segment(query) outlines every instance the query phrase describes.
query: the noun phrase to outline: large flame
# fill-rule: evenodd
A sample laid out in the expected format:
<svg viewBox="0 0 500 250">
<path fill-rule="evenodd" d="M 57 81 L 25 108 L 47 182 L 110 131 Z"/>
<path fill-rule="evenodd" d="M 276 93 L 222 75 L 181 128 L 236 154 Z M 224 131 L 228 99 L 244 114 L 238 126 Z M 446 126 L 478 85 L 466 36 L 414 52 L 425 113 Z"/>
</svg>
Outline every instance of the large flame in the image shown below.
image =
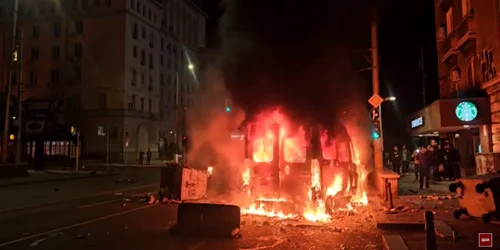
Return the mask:
<svg viewBox="0 0 500 250">
<path fill-rule="evenodd" d="M 283 197 L 259 198 L 254 200 L 249 206 L 242 208 L 242 213 L 286 219 L 301 216 L 306 219 L 312 221 L 326 222 L 331 220 L 331 214 L 334 210 L 355 211 L 356 206 L 368 205 L 367 196 L 364 187 L 366 174 L 361 164 L 359 152 L 355 146 L 345 142 L 338 142 L 332 138 L 328 138 L 327 133 L 323 133 L 320 137 L 324 160 L 329 160 L 329 164 L 333 167 L 336 162 L 349 162 L 354 163 L 354 171 L 358 176 L 357 183 L 350 183 L 350 180 L 339 173 L 333 175 L 329 186 L 324 188 L 321 186 L 322 180 L 320 164 L 317 159 L 311 159 L 311 178 L 309 188 L 304 187 L 304 194 L 308 194 L 308 200 L 303 203 L 302 214 L 287 213 L 281 210 L 277 211 L 274 206 L 269 206 L 269 202 L 288 202 Z M 306 153 L 309 140 L 303 128 L 293 129 L 289 120 L 279 111 L 275 111 L 257 116 L 255 129 L 249 139 L 253 147 L 252 158 L 255 163 L 273 162 L 275 141 L 279 139 L 279 145 L 283 150 L 283 156 L 286 163 L 304 163 L 307 159 Z M 335 199 L 350 191 L 351 185 L 356 187 L 355 193 L 351 192 L 349 202 L 340 207 L 334 206 Z M 250 166 L 247 164 L 243 173 L 243 186 L 250 186 L 251 178 Z M 278 137 L 275 129 L 273 132 L 273 124 L 279 124 Z M 291 169 L 286 165 L 284 171 L 285 175 L 289 175 Z M 247 193 L 251 199 L 251 189 Z"/>
</svg>

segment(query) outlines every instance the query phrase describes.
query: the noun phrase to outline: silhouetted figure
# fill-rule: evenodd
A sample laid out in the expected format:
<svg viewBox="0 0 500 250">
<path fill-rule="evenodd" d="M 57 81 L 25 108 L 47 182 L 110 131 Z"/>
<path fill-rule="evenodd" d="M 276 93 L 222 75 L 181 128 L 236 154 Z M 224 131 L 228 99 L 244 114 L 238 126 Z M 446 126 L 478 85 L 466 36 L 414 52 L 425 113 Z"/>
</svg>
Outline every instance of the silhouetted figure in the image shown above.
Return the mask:
<svg viewBox="0 0 500 250">
<path fill-rule="evenodd" d="M 146 153 L 146 164 L 149 165 L 150 165 L 152 154 L 151 150 L 149 148 L 148 151 Z"/>
<path fill-rule="evenodd" d="M 139 165 L 143 165 L 144 159 L 144 153 L 141 149 L 139 152 L 138 160 L 139 158 Z"/>
</svg>

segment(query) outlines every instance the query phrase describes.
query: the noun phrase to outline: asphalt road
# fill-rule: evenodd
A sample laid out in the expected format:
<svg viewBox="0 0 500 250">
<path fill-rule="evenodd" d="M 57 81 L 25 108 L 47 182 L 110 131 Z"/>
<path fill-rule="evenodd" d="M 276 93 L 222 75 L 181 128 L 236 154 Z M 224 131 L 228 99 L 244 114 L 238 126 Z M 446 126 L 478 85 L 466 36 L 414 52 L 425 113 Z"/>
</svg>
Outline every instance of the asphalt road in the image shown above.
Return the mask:
<svg viewBox="0 0 500 250">
<path fill-rule="evenodd" d="M 227 250 L 288 249 L 383 249 L 379 231 L 375 229 L 375 223 L 367 208 L 362 208 L 354 214 L 338 214 L 331 223 L 317 224 L 299 220 L 279 220 L 253 216 L 242 216 L 242 237 L 237 239 L 223 239 L 190 237 L 171 234 L 169 230 L 176 222 L 177 205 L 163 203 L 150 205 L 141 200 L 142 193 L 149 191 L 156 191 L 157 187 L 150 186 L 157 183 L 158 170 L 128 170 L 121 175 L 137 178 L 138 182 L 133 184 L 115 184 L 116 177 L 107 177 L 70 181 L 63 183 L 49 183 L 12 187 L 10 191 L 0 190 L 0 194 L 11 196 L 0 198 L 4 211 L 0 213 L 0 249 L 45 249 L 49 250 L 84 249 L 174 249 L 178 250 L 213 249 Z M 39 202 L 28 206 L 26 202 L 15 202 L 15 199 L 31 198 L 38 195 L 43 197 L 32 198 Z M 15 204 L 8 207 L 3 203 L 13 198 Z M 61 192 L 69 192 L 65 195 L 55 194 Z M 123 190 L 115 195 L 116 190 Z M 56 187 L 61 191 L 54 191 Z"/>
</svg>

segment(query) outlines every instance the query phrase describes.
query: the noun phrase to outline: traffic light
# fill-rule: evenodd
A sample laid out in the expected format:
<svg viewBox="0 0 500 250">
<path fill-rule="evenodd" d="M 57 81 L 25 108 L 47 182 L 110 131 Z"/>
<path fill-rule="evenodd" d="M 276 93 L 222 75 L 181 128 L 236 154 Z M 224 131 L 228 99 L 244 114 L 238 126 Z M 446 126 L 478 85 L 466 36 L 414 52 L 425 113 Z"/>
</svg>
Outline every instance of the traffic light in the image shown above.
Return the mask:
<svg viewBox="0 0 500 250">
<path fill-rule="evenodd" d="M 373 140 L 377 140 L 380 139 L 381 135 L 380 130 L 380 124 L 378 120 L 377 120 L 373 121 L 373 123 L 374 127 L 372 133 L 372 138 Z"/>
<path fill-rule="evenodd" d="M 231 105 L 232 107 L 231 102 L 231 100 L 230 99 L 226 99 L 225 102 L 225 110 L 226 112 L 230 112 L 231 110 Z"/>
</svg>

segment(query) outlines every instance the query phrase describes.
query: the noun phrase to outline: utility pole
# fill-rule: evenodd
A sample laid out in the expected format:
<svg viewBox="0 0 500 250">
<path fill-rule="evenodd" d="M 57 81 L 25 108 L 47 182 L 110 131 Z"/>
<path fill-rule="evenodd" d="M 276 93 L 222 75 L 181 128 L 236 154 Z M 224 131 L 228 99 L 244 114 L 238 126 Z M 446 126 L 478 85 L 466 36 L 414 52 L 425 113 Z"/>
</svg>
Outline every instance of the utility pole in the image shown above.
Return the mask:
<svg viewBox="0 0 500 250">
<path fill-rule="evenodd" d="M 372 79 L 373 95 L 379 95 L 380 90 L 379 75 L 379 65 L 378 42 L 378 38 L 377 23 L 373 22 L 371 25 L 371 47 L 372 69 Z M 373 144 L 374 148 L 374 160 L 375 170 L 382 170 L 384 161 L 383 156 L 383 134 L 381 133 L 379 139 L 374 140 Z M 383 117 L 379 113 L 379 119 L 381 122 Z"/>
<path fill-rule="evenodd" d="M 4 125 L 3 138 L 1 150 L 2 156 L 2 162 L 7 162 L 8 156 L 9 127 L 10 114 L 9 110 L 10 104 L 10 99 L 12 83 L 12 69 L 14 60 L 14 54 L 17 54 L 16 48 L 17 38 L 17 22 L 18 16 L 19 0 L 15 0 L 14 5 L 13 21 L 12 40 L 11 50 L 9 55 L 10 59 L 9 72 L 8 76 L 6 97 L 5 110 L 5 114 L 4 119 L 5 117 Z M 15 55 L 17 57 L 19 55 Z"/>
<path fill-rule="evenodd" d="M 175 144 L 175 154 L 174 159 L 177 164 L 179 161 L 179 144 L 178 140 L 179 120 L 179 74 L 177 70 L 176 75 L 176 86 L 175 105 L 175 132 L 174 136 Z"/>
<path fill-rule="evenodd" d="M 23 123 L 22 114 L 22 97 L 23 75 L 23 40 L 24 38 L 23 31 L 20 31 L 20 38 L 18 52 L 19 50 L 18 60 L 19 68 L 18 87 L 17 91 L 18 101 L 18 111 L 17 115 L 18 127 L 17 133 L 16 154 L 15 161 L 16 165 L 21 163 L 22 147 L 22 121 Z"/>
</svg>

